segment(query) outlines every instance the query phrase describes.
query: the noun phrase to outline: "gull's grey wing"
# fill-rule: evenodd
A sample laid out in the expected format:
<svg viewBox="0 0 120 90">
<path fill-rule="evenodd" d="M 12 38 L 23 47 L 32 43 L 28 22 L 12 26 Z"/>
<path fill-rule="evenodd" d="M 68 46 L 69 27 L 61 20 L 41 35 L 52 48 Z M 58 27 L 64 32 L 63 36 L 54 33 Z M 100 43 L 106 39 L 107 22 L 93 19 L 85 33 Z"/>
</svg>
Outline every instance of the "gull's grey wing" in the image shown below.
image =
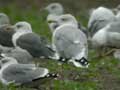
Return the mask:
<svg viewBox="0 0 120 90">
<path fill-rule="evenodd" d="M 113 32 L 120 33 L 120 20 L 115 19 L 115 20 L 111 22 L 111 23 L 106 26 L 107 28 L 108 33 L 109 32 Z"/>
<path fill-rule="evenodd" d="M 47 45 L 45 41 L 45 39 L 42 39 L 44 38 L 37 35 L 34 33 L 30 33 L 25 35 L 24 35 L 20 37 L 17 41 L 17 45 L 24 49 L 26 49 L 32 56 L 37 57 L 43 56 L 48 57 L 53 55 L 54 53 L 51 49 L 47 47 Z"/>
<path fill-rule="evenodd" d="M 12 57 L 16 59 L 18 62 L 18 63 L 25 64 L 31 63 L 33 58 L 31 54 L 30 56 L 30 53 L 23 49 L 19 48 L 15 48 L 15 49 L 10 50 L 12 51 L 7 52 L 3 52 L 3 54 L 4 54 L 8 57 Z"/>
<path fill-rule="evenodd" d="M 84 47 L 85 47 L 86 44 L 87 46 L 87 39 L 84 33 L 82 32 L 78 29 L 72 26 L 68 25 L 69 26 L 62 27 L 56 30 L 56 31 L 53 37 L 53 42 L 55 45 L 58 52 L 63 56 L 69 58 L 72 56 L 74 56 L 78 54 L 79 52 L 80 54 L 80 50 Z"/>
<path fill-rule="evenodd" d="M 37 70 L 33 64 L 14 64 L 12 65 L 11 65 L 7 68 L 4 70 L 2 74 L 3 74 L 3 78 L 9 82 L 10 81 L 14 81 L 15 84 L 19 84 L 29 82 L 33 80 L 34 79 L 36 79 L 42 77 L 48 73 L 48 70 L 44 68 L 37 68 Z"/>
<path fill-rule="evenodd" d="M 110 21 L 114 19 L 115 17 L 113 12 L 107 8 L 103 7 L 97 7 L 99 8 L 95 9 L 91 15 L 91 16 L 88 23 L 88 29 L 94 21 L 99 20 L 106 20 Z"/>
<path fill-rule="evenodd" d="M 107 43 L 106 43 L 108 46 L 117 47 L 119 48 L 120 46 L 120 21 L 118 20 L 114 20 L 114 21 L 107 25 L 104 29 L 105 31 L 106 29 L 107 34 L 106 32 Z"/>
<path fill-rule="evenodd" d="M 108 32 L 107 37 L 107 42 L 108 46 L 117 47 L 115 48 L 120 48 L 120 33 L 114 32 Z"/>
<path fill-rule="evenodd" d="M 115 19 L 115 17 L 112 11 L 108 9 L 103 7 L 101 7 L 97 8 L 97 9 L 92 12 L 94 13 L 92 13 L 88 23 L 88 27 L 89 31 L 92 35 L 100 29 L 106 26 L 107 24 Z"/>
<path fill-rule="evenodd" d="M 1 45 L 0 46 L 0 53 L 6 53 L 11 52 L 12 49 L 13 51 L 13 47 L 5 47 Z"/>
<path fill-rule="evenodd" d="M 94 20 L 96 21 L 92 22 L 91 27 L 90 25 L 89 30 L 90 36 L 93 36 L 96 32 L 104 27 L 108 24 L 108 21 L 104 20 Z"/>
</svg>

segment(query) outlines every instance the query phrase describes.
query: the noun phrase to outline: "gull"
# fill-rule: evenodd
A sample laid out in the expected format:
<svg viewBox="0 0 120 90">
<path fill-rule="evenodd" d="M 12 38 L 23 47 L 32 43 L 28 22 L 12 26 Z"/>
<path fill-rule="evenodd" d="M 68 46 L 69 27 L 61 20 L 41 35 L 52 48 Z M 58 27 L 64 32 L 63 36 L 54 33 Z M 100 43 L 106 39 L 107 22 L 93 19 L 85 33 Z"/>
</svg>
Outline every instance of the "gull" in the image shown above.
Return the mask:
<svg viewBox="0 0 120 90">
<path fill-rule="evenodd" d="M 115 19 L 115 16 L 113 12 L 109 9 L 105 7 L 99 7 L 94 10 L 93 11 L 90 17 L 88 24 L 88 29 L 90 33 L 89 34 L 90 37 L 92 37 L 96 32 L 104 27 L 109 23 Z"/>
<path fill-rule="evenodd" d="M 51 75 L 49 72 L 49 70 L 45 68 L 39 67 L 37 67 L 33 64 L 19 64 L 16 59 L 9 57 L 5 57 L 1 59 L 0 64 L 1 67 L 0 72 L 0 81 L 1 81 L 3 85 L 8 85 L 13 84 L 17 86 L 23 85 L 27 83 L 35 81 L 42 78 L 54 77 L 57 75 L 53 74 Z"/>
<path fill-rule="evenodd" d="M 18 63 L 23 64 L 27 64 L 32 63 L 33 59 L 32 55 L 26 50 L 18 47 L 10 49 L 9 48 L 9 52 L 7 48 L 6 52 L 4 49 L 1 54 L 3 57 L 11 57 L 16 59 Z M 4 52 L 3 53 L 3 51 L 4 51 Z"/>
<path fill-rule="evenodd" d="M 0 44 L 3 46 L 9 47 L 13 47 L 13 44 L 11 39 L 14 32 L 15 32 L 13 27 L 10 25 L 10 21 L 8 16 L 6 14 L 2 13 L 0 13 Z"/>
<path fill-rule="evenodd" d="M 3 46 L 9 47 L 13 47 L 12 39 L 12 35 L 15 33 L 14 28 L 10 25 L 3 25 L 1 26 L 0 27 L 0 44 Z"/>
<path fill-rule="evenodd" d="M 47 22 L 50 29 L 52 33 L 53 33 L 53 32 L 57 26 L 57 24 L 55 23 L 49 22 L 52 20 L 56 19 L 58 16 L 63 14 L 64 12 L 63 6 L 59 3 L 52 3 L 50 4 L 46 7 L 45 8 L 46 12 L 47 10 L 49 14 L 48 14 L 47 18 Z"/>
<path fill-rule="evenodd" d="M 8 16 L 4 13 L 0 13 L 0 26 L 3 25 L 10 24 L 10 21 Z"/>
<path fill-rule="evenodd" d="M 59 26 L 56 28 L 53 34 L 52 39 L 53 46 L 57 53 L 59 57 L 59 60 L 63 62 L 72 62 L 76 67 L 80 67 L 84 68 L 88 67 L 89 64 L 88 63 L 87 56 L 88 52 L 87 39 L 86 35 L 78 28 L 78 24 L 75 18 L 76 17 L 74 17 L 70 15 L 62 15 L 55 21 L 52 22 L 57 22 Z"/>
<path fill-rule="evenodd" d="M 17 23 L 14 25 L 14 27 L 16 31 L 16 32 L 17 33 L 13 34 L 12 39 L 12 41 L 15 47 L 19 47 L 26 50 L 34 57 L 48 58 L 52 58 L 50 57 L 54 56 L 54 51 L 51 49 L 46 41 L 46 39 L 41 36 L 38 35 L 33 32 L 32 31 L 31 25 L 27 22 L 22 21 Z"/>
<path fill-rule="evenodd" d="M 97 32 L 95 34 L 92 39 L 93 48 L 94 47 L 99 48 L 100 49 L 106 47 L 113 49 L 111 50 L 113 51 L 120 48 L 120 42 L 119 44 L 120 38 L 120 32 L 119 27 L 120 29 L 120 23 L 119 19 L 114 19 L 113 21 L 103 28 L 101 29 Z M 109 52 L 108 54 L 110 54 Z"/>
<path fill-rule="evenodd" d="M 76 19 L 73 15 L 69 14 L 64 14 L 59 16 L 58 16 L 55 18 L 56 17 L 52 18 L 54 17 L 49 18 L 48 23 L 48 24 L 52 25 L 53 23 L 54 27 L 53 26 L 52 31 L 53 33 L 56 29 L 56 28 L 62 25 L 67 23 L 75 25 L 78 29 L 78 26 L 79 28 L 78 23 Z M 51 45 L 53 46 L 53 51 L 55 49 L 54 46 L 55 45 Z"/>
<path fill-rule="evenodd" d="M 49 14 L 60 15 L 62 15 L 64 12 L 63 6 L 59 3 L 53 3 L 49 4 L 46 8 L 45 6 L 45 10 L 47 10 Z"/>
</svg>

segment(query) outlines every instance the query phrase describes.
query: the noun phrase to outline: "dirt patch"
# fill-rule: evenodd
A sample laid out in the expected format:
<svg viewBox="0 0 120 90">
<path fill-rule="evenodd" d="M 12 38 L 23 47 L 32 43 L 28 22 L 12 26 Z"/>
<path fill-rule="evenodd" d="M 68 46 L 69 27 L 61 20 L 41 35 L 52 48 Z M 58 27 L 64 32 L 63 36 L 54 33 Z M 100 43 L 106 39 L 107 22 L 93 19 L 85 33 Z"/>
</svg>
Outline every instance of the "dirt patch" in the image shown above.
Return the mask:
<svg viewBox="0 0 120 90">
<path fill-rule="evenodd" d="M 120 80 L 119 80 L 112 74 L 107 70 L 102 68 L 100 70 L 100 74 L 98 78 L 102 84 L 102 88 L 101 86 L 102 89 L 100 90 L 120 90 Z"/>
</svg>

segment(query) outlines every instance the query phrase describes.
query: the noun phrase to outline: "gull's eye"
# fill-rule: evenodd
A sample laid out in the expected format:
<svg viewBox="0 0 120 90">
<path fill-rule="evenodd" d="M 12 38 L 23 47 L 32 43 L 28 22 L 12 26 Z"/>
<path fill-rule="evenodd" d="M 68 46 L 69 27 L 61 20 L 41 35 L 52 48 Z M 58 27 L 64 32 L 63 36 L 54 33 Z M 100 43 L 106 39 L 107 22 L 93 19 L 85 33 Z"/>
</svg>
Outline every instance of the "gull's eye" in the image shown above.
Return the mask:
<svg viewBox="0 0 120 90">
<path fill-rule="evenodd" d="M 7 27 L 6 30 L 9 31 L 12 29 L 9 27 Z"/>
<path fill-rule="evenodd" d="M 18 25 L 15 27 L 20 28 L 22 27 L 22 25 Z"/>
<path fill-rule="evenodd" d="M 67 21 L 69 19 L 64 18 L 60 19 L 63 21 Z"/>
<path fill-rule="evenodd" d="M 52 6 L 51 9 L 55 9 L 56 7 L 57 6 Z"/>
<path fill-rule="evenodd" d="M 48 23 L 52 23 L 51 19 L 50 21 L 49 19 Z"/>
<path fill-rule="evenodd" d="M 50 23 L 58 23 L 56 21 L 50 20 L 46 22 Z"/>
</svg>

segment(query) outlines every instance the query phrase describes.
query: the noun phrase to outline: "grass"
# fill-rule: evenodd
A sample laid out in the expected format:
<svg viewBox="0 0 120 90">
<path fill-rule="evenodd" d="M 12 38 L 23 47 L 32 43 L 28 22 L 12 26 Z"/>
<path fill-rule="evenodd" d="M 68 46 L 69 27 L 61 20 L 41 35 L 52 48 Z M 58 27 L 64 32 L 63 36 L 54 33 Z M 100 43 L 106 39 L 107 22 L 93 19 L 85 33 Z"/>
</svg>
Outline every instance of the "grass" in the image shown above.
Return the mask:
<svg viewBox="0 0 120 90">
<path fill-rule="evenodd" d="M 116 60 L 112 57 L 106 57 L 102 59 L 91 59 L 95 54 L 95 52 L 89 52 L 90 65 L 88 69 L 83 69 L 74 67 L 72 64 L 64 64 L 63 66 L 63 70 L 62 72 L 61 67 L 62 66 L 58 65 L 58 62 L 51 60 L 37 60 L 39 64 L 39 66 L 48 68 L 51 72 L 58 72 L 60 75 L 60 77 L 56 80 L 51 81 L 49 84 L 45 85 L 44 86 L 45 90 L 120 90 L 119 81 L 120 83 L 120 70 L 119 72 L 120 66 L 120 61 L 118 60 Z M 19 21 L 28 21 L 32 26 L 34 32 L 40 35 L 44 35 L 45 36 L 51 41 L 51 34 L 47 24 L 45 20 L 47 14 L 45 13 L 39 12 L 39 11 L 33 4 L 33 7 L 31 9 L 27 10 L 23 10 L 14 5 L 9 5 L 9 7 L 4 8 L 0 8 L 0 11 L 5 13 L 10 17 L 11 21 L 12 25 L 13 24 Z M 16 87 L 12 85 L 8 86 L 5 86 L 0 83 L 0 90 L 37 90 L 33 88 L 23 87 Z M 83 23 L 86 27 L 87 21 L 87 20 L 82 13 L 81 19 L 78 15 L 77 18 L 77 19 L 83 21 Z M 43 90 L 42 88 L 41 90 Z"/>
</svg>

